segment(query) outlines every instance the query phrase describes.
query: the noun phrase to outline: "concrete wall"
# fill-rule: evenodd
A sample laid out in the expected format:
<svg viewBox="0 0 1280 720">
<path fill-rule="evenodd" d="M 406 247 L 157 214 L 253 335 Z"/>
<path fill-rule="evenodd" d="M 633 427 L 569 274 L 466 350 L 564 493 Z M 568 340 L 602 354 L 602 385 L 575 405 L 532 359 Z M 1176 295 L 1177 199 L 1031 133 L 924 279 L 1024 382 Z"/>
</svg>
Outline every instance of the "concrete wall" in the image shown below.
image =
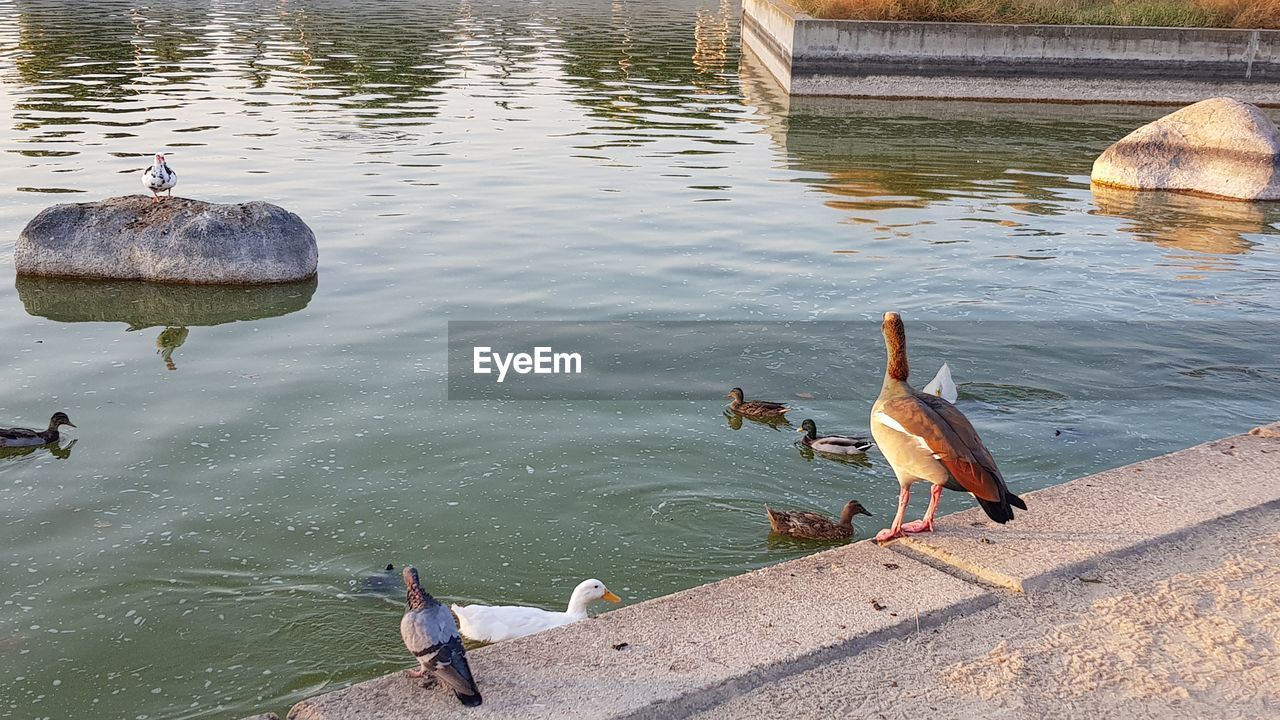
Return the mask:
<svg viewBox="0 0 1280 720">
<path fill-rule="evenodd" d="M 813 19 L 782 0 L 743 0 L 743 43 L 791 94 L 872 95 L 927 97 L 953 96 L 994 99 L 1099 100 L 1182 103 L 1224 94 L 1263 104 L 1280 104 L 1280 31 L 1256 30 L 850 21 Z"/>
</svg>

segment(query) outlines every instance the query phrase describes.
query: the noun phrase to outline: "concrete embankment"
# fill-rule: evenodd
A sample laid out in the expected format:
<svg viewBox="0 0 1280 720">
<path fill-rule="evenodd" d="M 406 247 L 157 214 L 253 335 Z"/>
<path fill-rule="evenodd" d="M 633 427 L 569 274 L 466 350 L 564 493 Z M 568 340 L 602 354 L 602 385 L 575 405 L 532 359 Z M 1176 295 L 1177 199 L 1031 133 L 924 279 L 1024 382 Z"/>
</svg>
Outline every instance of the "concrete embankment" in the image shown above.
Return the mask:
<svg viewBox="0 0 1280 720">
<path fill-rule="evenodd" d="M 786 91 L 794 95 L 1012 100 L 1059 102 L 1107 102 L 1185 104 L 1226 94 L 1257 105 L 1280 105 L 1280 31 L 1219 29 L 1100 26 L 1076 26 L 826 20 L 810 17 L 784 0 L 743 0 L 742 35 L 744 49 L 756 56 Z"/>
<path fill-rule="evenodd" d="M 863 655 L 882 663 L 886 647 L 930 635 L 949 648 L 946 638 L 985 613 L 1006 613 L 1011 605 L 1054 604 L 1065 582 L 1120 561 L 1136 562 L 1144 552 L 1163 551 L 1253 515 L 1280 511 L 1280 427 L 1277 423 L 1258 432 L 1213 442 L 1025 495 L 1031 509 L 1006 526 L 994 526 L 976 509 L 943 518 L 936 532 L 881 547 L 869 542 L 857 543 L 631 606 L 576 625 L 474 651 L 469 657 L 486 699 L 480 708 L 463 708 L 448 694 L 397 674 L 312 698 L 296 705 L 288 716 L 297 720 L 448 718 L 608 718 L 752 717 L 794 693 L 839 692 L 833 668 L 856 666 Z M 1213 655 L 1181 670 L 1191 675 L 1215 670 Z M 918 674 L 931 667 L 928 655 L 900 660 Z M 856 694 L 892 693 L 884 676 L 883 687 L 856 686 Z M 1209 545 L 1199 548 L 1209 558 L 1239 549 Z"/>
</svg>

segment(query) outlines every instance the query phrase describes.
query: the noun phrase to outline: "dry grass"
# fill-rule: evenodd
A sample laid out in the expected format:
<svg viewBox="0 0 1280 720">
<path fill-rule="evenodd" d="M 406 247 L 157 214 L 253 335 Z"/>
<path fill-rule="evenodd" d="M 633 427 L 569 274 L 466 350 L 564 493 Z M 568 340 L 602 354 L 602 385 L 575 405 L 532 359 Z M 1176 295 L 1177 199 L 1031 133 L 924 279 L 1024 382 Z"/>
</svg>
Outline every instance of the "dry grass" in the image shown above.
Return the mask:
<svg viewBox="0 0 1280 720">
<path fill-rule="evenodd" d="M 1180 27 L 1222 27 L 1280 29 L 1280 0 L 791 0 L 800 8 L 816 17 L 838 19 L 1036 24 L 1125 25 Z"/>
</svg>

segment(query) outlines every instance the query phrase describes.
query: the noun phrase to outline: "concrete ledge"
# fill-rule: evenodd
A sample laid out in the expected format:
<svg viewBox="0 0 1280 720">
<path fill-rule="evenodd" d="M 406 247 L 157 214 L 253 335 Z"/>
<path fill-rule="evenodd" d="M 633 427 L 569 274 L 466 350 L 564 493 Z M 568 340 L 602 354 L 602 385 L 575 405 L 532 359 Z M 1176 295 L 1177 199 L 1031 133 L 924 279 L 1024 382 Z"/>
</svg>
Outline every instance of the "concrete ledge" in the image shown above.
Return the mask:
<svg viewBox="0 0 1280 720">
<path fill-rule="evenodd" d="M 799 95 L 1073 101 L 1186 103 L 1227 93 L 1258 105 L 1280 104 L 1280 31 L 1223 29 L 821 20 L 803 13 L 785 0 L 743 0 L 742 45 L 754 53 L 788 93 Z"/>
<path fill-rule="evenodd" d="M 868 543 L 858 543 L 617 610 L 586 622 L 523 639 L 490 646 L 468 654 L 486 701 L 478 708 L 462 708 L 452 696 L 396 674 L 301 702 L 288 713 L 291 720 L 332 720 L 355 717 L 386 720 L 423 717 L 509 718 L 603 718 L 677 717 L 707 708 L 740 692 L 909 633 L 995 601 L 992 592 Z"/>
<path fill-rule="evenodd" d="M 289 711 L 290 720 L 449 718 L 676 718 L 690 716 L 743 693 L 936 626 L 955 617 L 991 606 L 1010 594 L 986 583 L 1035 593 L 1049 578 L 1080 572 L 1103 560 L 1128 554 L 1251 509 L 1280 505 L 1280 423 L 1025 495 L 1030 509 L 1007 526 L 993 526 L 976 509 L 942 519 L 937 532 L 880 547 L 865 541 L 628 607 L 580 624 L 472 652 L 470 661 L 486 698 L 481 708 L 463 708 L 449 695 L 396 674 L 306 700 Z"/>
<path fill-rule="evenodd" d="M 1016 520 L 1006 527 L 992 526 L 980 510 L 963 511 L 941 519 L 934 534 L 913 536 L 890 545 L 941 562 L 994 584 L 1020 591 L 1035 590 L 1056 576 L 1082 571 L 1104 557 L 1136 551 L 1154 542 L 1170 540 L 1196 526 L 1280 501 L 1280 439 L 1270 433 L 1280 433 L 1280 422 L 1247 434 L 1212 442 L 1032 493 L 1028 513 L 1018 513 Z"/>
</svg>

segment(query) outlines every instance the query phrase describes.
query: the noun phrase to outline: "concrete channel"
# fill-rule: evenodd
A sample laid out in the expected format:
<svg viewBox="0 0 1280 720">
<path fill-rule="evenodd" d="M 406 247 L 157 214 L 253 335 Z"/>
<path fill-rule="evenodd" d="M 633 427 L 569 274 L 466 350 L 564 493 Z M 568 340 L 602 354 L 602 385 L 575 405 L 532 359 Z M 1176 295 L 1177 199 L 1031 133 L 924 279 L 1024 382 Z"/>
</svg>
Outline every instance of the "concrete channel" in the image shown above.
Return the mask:
<svg viewBox="0 0 1280 720">
<path fill-rule="evenodd" d="M 1046 102 L 1111 102 L 1185 105 L 1209 97 L 1227 95 L 1258 105 L 1280 105 L 1280 31 L 1112 26 L 1076 26 L 826 20 L 811 17 L 784 0 L 743 0 L 742 43 L 745 50 L 758 58 L 785 91 L 793 95 L 1007 100 Z"/>
</svg>

